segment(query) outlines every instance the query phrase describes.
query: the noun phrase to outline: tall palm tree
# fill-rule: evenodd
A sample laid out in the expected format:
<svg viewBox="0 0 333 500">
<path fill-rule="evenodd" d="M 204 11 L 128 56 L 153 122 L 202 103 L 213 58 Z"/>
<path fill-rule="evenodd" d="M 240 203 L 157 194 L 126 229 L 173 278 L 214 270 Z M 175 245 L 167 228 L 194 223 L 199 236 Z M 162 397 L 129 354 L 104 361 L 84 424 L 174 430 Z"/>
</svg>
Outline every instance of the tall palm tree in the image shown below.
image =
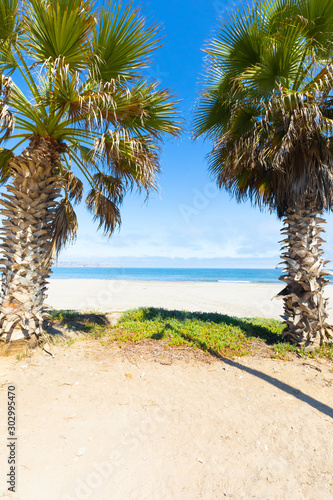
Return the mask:
<svg viewBox="0 0 333 500">
<path fill-rule="evenodd" d="M 9 182 L 1 200 L 4 219 L 1 231 L 3 258 L 1 262 L 3 270 L 0 311 L 1 339 L 7 341 L 40 335 L 45 317 L 44 304 L 52 260 L 62 247 L 76 236 L 77 222 L 72 203 L 81 201 L 83 193 L 82 175 L 90 185 L 85 205 L 109 236 L 120 223 L 119 207 L 127 190 L 134 188 L 143 189 L 148 193 L 156 187 L 156 175 L 159 171 L 159 143 L 165 134 L 177 135 L 180 126 L 169 90 L 161 89 L 146 77 L 152 51 L 158 47 L 160 27 L 147 22 L 140 12 L 130 4 L 123 8 L 119 2 L 106 2 L 100 11 L 88 0 L 0 0 L 0 118 L 1 142 L 9 145 L 0 151 L 1 182 Z"/>
<path fill-rule="evenodd" d="M 239 201 L 249 199 L 259 207 L 268 207 L 284 220 L 283 256 L 285 269 L 281 278 L 287 285 L 279 295 L 284 298 L 285 324 L 284 336 L 293 343 L 308 345 L 319 345 L 333 338 L 333 330 L 327 322 L 326 301 L 323 297 L 323 290 L 327 281 L 322 254 L 323 210 L 332 208 L 333 198 L 333 94 L 333 0 L 260 0 L 246 7 L 220 26 L 214 38 L 206 49 L 208 65 L 207 82 L 198 101 L 194 125 L 196 136 L 204 135 L 215 142 L 209 157 L 210 168 L 220 187 L 226 187 Z"/>
</svg>

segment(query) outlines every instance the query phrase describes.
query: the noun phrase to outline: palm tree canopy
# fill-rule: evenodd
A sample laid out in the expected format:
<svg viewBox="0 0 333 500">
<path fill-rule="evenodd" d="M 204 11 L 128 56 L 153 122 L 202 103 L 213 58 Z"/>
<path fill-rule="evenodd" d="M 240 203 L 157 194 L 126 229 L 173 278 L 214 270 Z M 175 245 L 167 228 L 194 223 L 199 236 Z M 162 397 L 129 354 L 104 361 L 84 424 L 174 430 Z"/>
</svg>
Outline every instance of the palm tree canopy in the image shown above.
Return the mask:
<svg viewBox="0 0 333 500">
<path fill-rule="evenodd" d="M 148 80 L 145 72 L 151 61 L 151 54 L 159 45 L 160 26 L 148 22 L 132 4 L 123 7 L 119 1 L 106 1 L 100 11 L 90 0 L 0 0 L 0 120 L 1 142 L 11 139 L 12 148 L 2 148 L 0 152 L 0 175 L 3 183 L 11 176 L 10 163 L 17 149 L 26 143 L 32 147 L 42 141 L 57 153 L 59 159 L 56 170 L 64 192 L 64 198 L 59 204 L 55 220 L 55 245 L 57 252 L 68 239 L 75 236 L 77 224 L 71 201 L 80 202 L 83 191 L 82 181 L 73 172 L 73 166 L 81 172 L 91 186 L 86 201 L 87 207 L 107 234 L 111 234 L 120 222 L 119 206 L 127 189 L 138 188 L 148 192 L 156 187 L 156 175 L 159 171 L 159 144 L 165 134 L 178 135 L 180 124 L 171 94 L 167 89 L 159 89 L 157 82 Z M 18 75 L 25 80 L 27 92 L 15 83 Z"/>
<path fill-rule="evenodd" d="M 226 22 L 219 26 L 213 39 L 206 48 L 207 58 L 207 76 L 205 86 L 198 100 L 194 124 L 195 136 L 204 135 L 214 141 L 214 147 L 209 156 L 210 169 L 220 185 L 229 189 L 239 200 L 250 198 L 253 203 L 268 206 L 282 217 L 288 209 L 300 209 L 308 199 L 314 201 L 318 209 L 331 208 L 333 201 L 333 137 L 332 133 L 333 103 L 332 89 L 333 85 L 333 0 L 259 0 L 238 11 Z"/>
</svg>

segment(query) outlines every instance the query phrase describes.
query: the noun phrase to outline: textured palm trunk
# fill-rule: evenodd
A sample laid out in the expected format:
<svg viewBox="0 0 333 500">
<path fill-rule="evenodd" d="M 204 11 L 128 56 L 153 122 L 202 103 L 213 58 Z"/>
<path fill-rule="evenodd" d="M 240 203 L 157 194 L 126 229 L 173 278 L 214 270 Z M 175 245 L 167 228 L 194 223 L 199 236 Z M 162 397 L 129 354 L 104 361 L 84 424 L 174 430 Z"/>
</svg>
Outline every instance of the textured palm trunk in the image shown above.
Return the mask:
<svg viewBox="0 0 333 500">
<path fill-rule="evenodd" d="M 288 340 L 299 345 L 310 345 L 319 346 L 333 338 L 333 329 L 326 321 L 328 316 L 326 310 L 327 299 L 323 297 L 324 287 L 329 280 L 324 276 L 332 273 L 323 269 L 325 264 L 322 257 L 323 253 L 321 247 L 323 240 L 320 235 L 324 232 L 322 224 L 326 221 L 321 217 L 322 213 L 313 208 L 297 211 L 289 211 L 284 220 L 284 226 L 282 232 L 286 238 L 282 241 L 285 250 L 282 255 L 285 265 L 284 274 L 279 278 L 288 285 L 279 295 L 284 297 L 284 318 L 286 325 L 283 334 Z"/>
<path fill-rule="evenodd" d="M 12 183 L 7 187 L 8 194 L 4 194 L 0 202 L 4 208 L 1 212 L 5 218 L 1 232 L 3 258 L 0 263 L 4 266 L 3 272 L 0 305 L 0 330 L 1 340 L 11 341 L 40 335 L 46 315 L 44 311 L 44 301 L 46 297 L 46 281 L 49 276 L 52 262 L 50 258 L 51 246 L 51 227 L 59 191 L 53 171 L 54 162 L 51 156 L 45 153 L 45 145 L 40 148 L 29 148 L 20 156 L 11 161 Z"/>
</svg>

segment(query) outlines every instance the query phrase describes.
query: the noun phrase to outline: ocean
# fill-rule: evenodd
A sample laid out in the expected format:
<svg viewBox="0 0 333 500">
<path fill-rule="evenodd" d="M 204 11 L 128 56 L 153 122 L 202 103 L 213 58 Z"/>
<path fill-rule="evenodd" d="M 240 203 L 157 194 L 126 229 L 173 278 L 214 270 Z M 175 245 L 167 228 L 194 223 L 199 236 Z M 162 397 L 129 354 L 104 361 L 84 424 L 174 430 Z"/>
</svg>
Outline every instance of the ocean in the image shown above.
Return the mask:
<svg viewBox="0 0 333 500">
<path fill-rule="evenodd" d="M 175 268 L 123 268 L 101 267 L 54 267 L 51 278 L 60 279 L 102 279 L 125 280 L 152 281 L 160 281 L 175 282 L 179 281 L 194 282 L 222 282 L 229 283 L 233 282 L 240 283 L 282 283 L 278 279 L 281 274 L 281 269 L 217 269 L 197 268 L 193 269 Z"/>
</svg>

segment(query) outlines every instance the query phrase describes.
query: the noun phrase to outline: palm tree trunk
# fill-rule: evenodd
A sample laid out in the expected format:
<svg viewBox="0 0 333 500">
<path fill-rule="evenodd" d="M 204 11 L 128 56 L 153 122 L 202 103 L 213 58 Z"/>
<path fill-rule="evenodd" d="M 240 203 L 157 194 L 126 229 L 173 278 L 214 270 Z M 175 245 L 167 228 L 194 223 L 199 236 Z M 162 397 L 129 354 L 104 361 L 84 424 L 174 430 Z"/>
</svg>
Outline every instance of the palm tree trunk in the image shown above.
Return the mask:
<svg viewBox="0 0 333 500">
<path fill-rule="evenodd" d="M 331 273 L 322 269 L 328 261 L 323 262 L 321 245 L 324 240 L 320 236 L 324 231 L 322 224 L 326 221 L 321 216 L 321 212 L 310 206 L 310 208 L 298 211 L 288 211 L 284 219 L 284 227 L 281 231 L 286 238 L 282 241 L 285 250 L 282 255 L 285 265 L 284 274 L 279 278 L 288 285 L 278 294 L 284 298 L 284 318 L 286 325 L 283 334 L 285 338 L 298 345 L 310 345 L 319 346 L 333 338 L 333 328 L 326 322 L 328 315 L 326 311 L 327 299 L 323 298 L 324 287 L 329 280 L 325 276 Z"/>
<path fill-rule="evenodd" d="M 0 263 L 4 266 L 0 302 L 0 335 L 2 340 L 10 341 L 26 338 L 30 339 L 33 334 L 38 337 L 42 332 L 43 322 L 45 318 L 44 303 L 46 296 L 46 280 L 49 276 L 51 264 L 50 254 L 51 246 L 51 234 L 50 230 L 54 216 L 56 205 L 55 199 L 59 196 L 59 190 L 54 173 L 54 162 L 49 154 L 45 154 L 45 145 L 41 148 L 29 148 L 20 156 L 11 161 L 12 183 L 7 187 L 8 194 L 4 194 L 0 202 L 4 208 L 0 211 L 5 217 L 0 235 L 2 242 L 0 246 L 4 255 Z"/>
</svg>

